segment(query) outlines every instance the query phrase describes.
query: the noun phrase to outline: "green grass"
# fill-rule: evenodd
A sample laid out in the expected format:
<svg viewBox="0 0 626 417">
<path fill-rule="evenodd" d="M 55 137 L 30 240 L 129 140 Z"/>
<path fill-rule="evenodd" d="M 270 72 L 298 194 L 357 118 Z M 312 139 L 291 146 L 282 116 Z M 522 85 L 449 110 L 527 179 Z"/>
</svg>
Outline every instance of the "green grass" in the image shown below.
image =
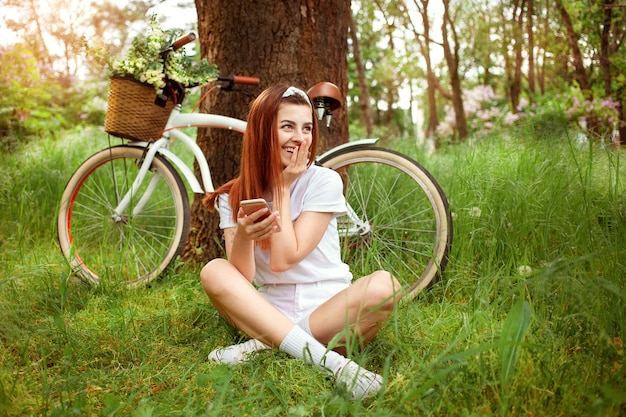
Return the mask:
<svg viewBox="0 0 626 417">
<path fill-rule="evenodd" d="M 448 415 L 620 416 L 626 414 L 626 368 L 623 343 L 626 339 L 626 172 L 623 166 L 624 153 L 596 146 L 579 150 L 565 137 L 539 141 L 527 138 L 533 132 L 518 132 L 476 140 L 473 144 L 446 146 L 427 158 L 408 139 L 393 146 L 417 159 L 436 176 L 448 196 L 455 216 L 455 237 L 451 258 L 443 280 L 411 302 L 402 304 L 371 345 L 354 355 L 359 362 L 386 376 L 386 391 L 369 401 L 351 402 L 334 390 L 332 382 L 321 372 L 277 351 L 265 352 L 239 367 L 216 366 L 205 361 L 210 349 L 238 341 L 240 336 L 221 320 L 200 289 L 197 267 L 186 265 L 148 288 L 131 290 L 104 284 L 94 289 L 72 280 L 56 245 L 56 206 L 66 180 L 81 160 L 106 142 L 99 130 L 72 131 L 63 142 L 43 140 L 12 155 L 2 155 L 3 174 L 0 180 L 0 415 L 267 416 L 385 416 Z"/>
</svg>

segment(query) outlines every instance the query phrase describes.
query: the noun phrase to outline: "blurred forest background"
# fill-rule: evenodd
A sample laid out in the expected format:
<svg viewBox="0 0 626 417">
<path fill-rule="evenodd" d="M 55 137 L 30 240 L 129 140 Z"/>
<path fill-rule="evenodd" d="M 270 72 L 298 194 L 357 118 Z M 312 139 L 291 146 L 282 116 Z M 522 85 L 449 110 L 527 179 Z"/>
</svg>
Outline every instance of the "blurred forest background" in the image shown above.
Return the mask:
<svg viewBox="0 0 626 417">
<path fill-rule="evenodd" d="M 351 136 L 410 137 L 435 147 L 443 141 L 461 141 L 484 132 L 516 123 L 530 123 L 548 131 L 562 128 L 566 124 L 579 126 L 584 137 L 617 143 L 626 141 L 626 56 L 623 43 L 626 36 L 626 5 L 620 0 L 406 0 L 353 0 L 350 26 L 348 66 Z M 151 15 L 157 14 L 167 28 L 195 29 L 196 13 L 193 1 L 122 0 L 108 1 L 58 0 L 0 0 L 3 12 L 0 27 L 0 144 L 6 150 L 43 135 L 61 135 L 64 129 L 87 124 L 101 125 L 105 116 L 107 73 L 85 54 L 84 43 L 102 46 L 115 55 L 122 55 L 134 36 L 146 29 Z"/>
</svg>

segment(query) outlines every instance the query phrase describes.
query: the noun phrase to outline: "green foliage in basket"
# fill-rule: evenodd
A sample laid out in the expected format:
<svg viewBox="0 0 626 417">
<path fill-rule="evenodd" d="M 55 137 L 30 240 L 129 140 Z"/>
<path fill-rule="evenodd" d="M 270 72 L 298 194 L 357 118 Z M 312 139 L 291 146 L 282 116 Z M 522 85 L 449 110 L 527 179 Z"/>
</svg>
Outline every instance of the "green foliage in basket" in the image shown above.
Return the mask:
<svg viewBox="0 0 626 417">
<path fill-rule="evenodd" d="M 182 36 L 183 31 L 176 29 L 164 30 L 159 27 L 157 20 L 153 16 L 146 35 L 139 35 L 133 39 L 132 44 L 124 58 L 113 58 L 105 52 L 91 50 L 91 54 L 105 63 L 111 76 L 131 76 L 140 81 L 152 85 L 158 90 L 165 86 L 164 76 L 179 83 L 187 88 L 206 83 L 217 76 L 217 67 L 204 59 L 198 60 L 186 53 L 185 48 L 181 48 L 168 54 L 165 65 L 159 53 L 169 46 L 173 41 Z"/>
</svg>

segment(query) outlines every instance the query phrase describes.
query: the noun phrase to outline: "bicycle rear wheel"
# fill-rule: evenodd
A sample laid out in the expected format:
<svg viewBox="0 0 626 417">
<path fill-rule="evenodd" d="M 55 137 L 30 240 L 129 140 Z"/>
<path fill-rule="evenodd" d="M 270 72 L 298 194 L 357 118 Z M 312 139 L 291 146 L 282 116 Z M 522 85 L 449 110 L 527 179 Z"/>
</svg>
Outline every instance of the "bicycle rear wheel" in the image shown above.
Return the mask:
<svg viewBox="0 0 626 417">
<path fill-rule="evenodd" d="M 103 281 L 136 285 L 150 282 L 163 272 L 180 253 L 186 241 L 189 227 L 189 201 L 184 184 L 179 174 L 167 160 L 158 155 L 154 159 L 140 188 L 131 198 L 129 205 L 123 212 L 115 215 L 114 210 L 130 188 L 143 162 L 144 148 L 128 146 L 116 146 L 98 152 L 86 160 L 70 178 L 62 196 L 57 225 L 59 242 L 63 253 L 69 261 L 75 274 L 86 281 L 95 284 Z M 151 180 L 155 188 L 146 194 Z M 142 201 L 143 195 L 150 197 Z"/>
<path fill-rule="evenodd" d="M 344 180 L 345 194 L 348 204 L 356 218 L 345 216 L 339 219 L 344 261 L 359 274 L 367 274 L 379 269 L 387 270 L 400 281 L 404 289 L 403 297 L 410 299 L 423 289 L 431 285 L 441 274 L 446 266 L 453 235 L 451 216 L 445 194 L 430 173 L 415 161 L 395 151 L 374 147 L 365 146 L 341 150 L 324 158 L 320 163 L 338 172 Z"/>
</svg>

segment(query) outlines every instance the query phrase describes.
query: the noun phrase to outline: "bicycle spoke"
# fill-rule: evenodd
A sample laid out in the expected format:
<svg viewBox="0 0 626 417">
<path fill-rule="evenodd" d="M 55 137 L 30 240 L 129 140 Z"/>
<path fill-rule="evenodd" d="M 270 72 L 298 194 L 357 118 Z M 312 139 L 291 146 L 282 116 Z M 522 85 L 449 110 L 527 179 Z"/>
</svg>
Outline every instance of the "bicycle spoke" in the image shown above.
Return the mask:
<svg viewBox="0 0 626 417">
<path fill-rule="evenodd" d="M 447 201 L 433 180 L 418 164 L 399 154 L 383 149 L 364 147 L 330 156 L 323 164 L 339 172 L 344 182 L 346 199 L 358 219 L 352 219 L 349 215 L 340 219 L 338 224 L 342 235 L 342 249 L 345 261 L 356 268 L 357 276 L 379 269 L 386 269 L 397 277 L 410 292 L 419 286 L 425 286 L 434 279 L 443 260 L 445 264 L 451 231 L 448 227 Z M 441 244 L 441 233 L 445 233 Z"/>
<path fill-rule="evenodd" d="M 121 282 L 133 283 L 152 279 L 164 270 L 181 249 L 187 232 L 188 218 L 182 223 L 178 220 L 188 212 L 188 199 L 180 176 L 165 160 L 155 158 L 139 189 L 135 189 L 122 213 L 115 213 L 119 203 L 128 193 L 139 171 L 136 161 L 142 158 L 144 149 L 121 146 L 102 151 L 83 164 L 69 183 L 65 193 L 65 204 L 59 216 L 59 237 L 65 252 L 72 258 L 79 274 L 94 282 L 104 278 Z M 141 202 L 143 208 L 135 216 L 136 207 Z M 156 174 L 158 181 L 149 182 Z"/>
</svg>

